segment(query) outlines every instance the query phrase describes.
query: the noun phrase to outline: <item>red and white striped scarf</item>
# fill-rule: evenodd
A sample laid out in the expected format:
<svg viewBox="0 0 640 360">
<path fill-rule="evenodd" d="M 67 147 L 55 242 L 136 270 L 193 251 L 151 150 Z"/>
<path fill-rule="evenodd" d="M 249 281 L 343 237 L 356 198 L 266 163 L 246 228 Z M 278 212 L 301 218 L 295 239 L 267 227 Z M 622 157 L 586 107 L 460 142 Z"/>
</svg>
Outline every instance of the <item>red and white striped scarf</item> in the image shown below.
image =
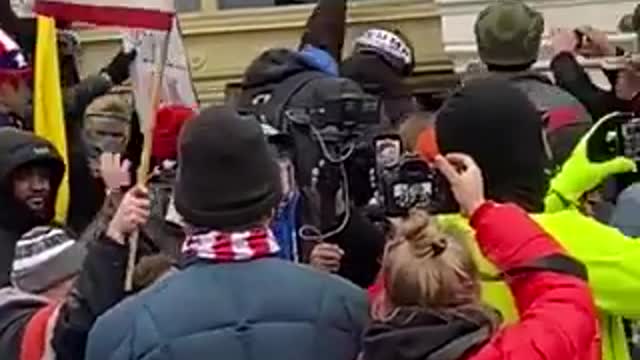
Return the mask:
<svg viewBox="0 0 640 360">
<path fill-rule="evenodd" d="M 186 258 L 196 258 L 208 260 L 220 263 L 229 262 L 239 262 L 272 256 L 276 255 L 280 250 L 277 242 L 271 230 L 267 227 L 260 227 L 248 231 L 236 232 L 228 232 L 212 231 L 200 234 L 188 235 L 183 245 L 182 251 Z"/>
</svg>

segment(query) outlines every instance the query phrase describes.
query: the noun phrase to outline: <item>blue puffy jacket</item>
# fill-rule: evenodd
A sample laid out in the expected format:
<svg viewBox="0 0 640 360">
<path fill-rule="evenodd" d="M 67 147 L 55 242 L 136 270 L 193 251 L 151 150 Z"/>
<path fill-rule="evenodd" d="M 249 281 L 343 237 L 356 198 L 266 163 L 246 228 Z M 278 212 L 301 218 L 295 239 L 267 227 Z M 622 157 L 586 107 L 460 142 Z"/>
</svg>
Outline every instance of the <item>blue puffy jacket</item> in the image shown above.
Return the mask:
<svg viewBox="0 0 640 360">
<path fill-rule="evenodd" d="M 368 319 L 368 304 L 363 292 L 345 281 L 316 271 L 306 267 L 277 259 L 267 258 L 244 263 L 216 264 L 202 262 L 196 263 L 173 275 L 139 295 L 123 302 L 98 320 L 90 335 L 86 360 L 209 360 L 213 359 L 236 360 L 262 360 L 267 359 L 290 360 L 311 360 L 316 359 L 355 360 L 361 349 L 361 335 Z"/>
</svg>

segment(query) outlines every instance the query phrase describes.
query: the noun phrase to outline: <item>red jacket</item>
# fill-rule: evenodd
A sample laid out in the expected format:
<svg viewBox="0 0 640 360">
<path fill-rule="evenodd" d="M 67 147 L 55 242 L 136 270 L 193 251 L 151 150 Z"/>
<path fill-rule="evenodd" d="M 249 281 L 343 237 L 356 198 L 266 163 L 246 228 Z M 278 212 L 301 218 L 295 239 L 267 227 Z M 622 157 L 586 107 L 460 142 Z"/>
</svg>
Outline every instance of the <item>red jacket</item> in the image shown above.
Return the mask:
<svg viewBox="0 0 640 360">
<path fill-rule="evenodd" d="M 538 359 L 582 360 L 601 358 L 596 310 L 587 283 L 576 277 L 548 271 L 531 271 L 509 278 L 507 282 L 515 299 L 520 318 L 518 323 L 501 329 L 481 348 L 468 358 L 468 360 L 484 360 L 515 359 L 519 360 Z M 521 209 L 512 205 L 499 205 L 488 202 L 472 215 L 471 226 L 476 230 L 476 239 L 483 254 L 501 270 L 505 271 L 527 264 L 531 264 L 535 260 L 546 256 L 565 253 L 558 243 L 552 238 Z M 380 281 L 370 289 L 370 295 L 376 298 L 384 291 L 384 285 Z"/>
</svg>

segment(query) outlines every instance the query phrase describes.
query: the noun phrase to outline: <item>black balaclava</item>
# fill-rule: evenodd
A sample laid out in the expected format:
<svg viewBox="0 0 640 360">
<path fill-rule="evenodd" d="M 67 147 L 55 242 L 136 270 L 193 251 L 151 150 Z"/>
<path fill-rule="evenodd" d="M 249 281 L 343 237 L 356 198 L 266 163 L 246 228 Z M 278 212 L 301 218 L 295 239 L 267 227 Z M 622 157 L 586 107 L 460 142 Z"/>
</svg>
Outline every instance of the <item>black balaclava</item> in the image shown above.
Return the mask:
<svg viewBox="0 0 640 360">
<path fill-rule="evenodd" d="M 49 224 L 53 220 L 54 212 L 55 196 L 61 182 L 64 172 L 64 162 L 53 146 L 46 141 L 30 133 L 10 128 L 2 128 L 0 132 L 0 209 L 0 269 L 0 288 L 9 284 L 16 243 L 24 233 L 36 226 Z M 45 166 L 51 168 L 51 190 L 54 195 L 51 200 L 48 218 L 44 219 L 34 214 L 25 204 L 18 201 L 13 194 L 12 174 L 19 168 L 25 166 Z"/>
<path fill-rule="evenodd" d="M 382 59 L 379 55 L 371 53 L 355 53 L 343 62 L 341 69 L 342 76 L 349 78 L 355 81 L 368 93 L 373 95 L 380 96 L 383 102 L 385 112 L 392 124 L 397 125 L 409 115 L 419 109 L 414 101 L 411 90 L 404 82 L 404 76 L 397 71 L 387 62 Z"/>
<path fill-rule="evenodd" d="M 492 78 L 472 81 L 452 95 L 437 115 L 436 134 L 439 149 L 443 154 L 457 152 L 468 154 L 477 162 L 484 175 L 486 196 L 490 199 L 502 202 L 514 202 L 530 212 L 541 212 L 544 208 L 544 199 L 548 186 L 548 179 L 545 170 L 549 160 L 544 149 L 542 119 L 534 106 L 523 93 L 505 80 Z"/>
</svg>

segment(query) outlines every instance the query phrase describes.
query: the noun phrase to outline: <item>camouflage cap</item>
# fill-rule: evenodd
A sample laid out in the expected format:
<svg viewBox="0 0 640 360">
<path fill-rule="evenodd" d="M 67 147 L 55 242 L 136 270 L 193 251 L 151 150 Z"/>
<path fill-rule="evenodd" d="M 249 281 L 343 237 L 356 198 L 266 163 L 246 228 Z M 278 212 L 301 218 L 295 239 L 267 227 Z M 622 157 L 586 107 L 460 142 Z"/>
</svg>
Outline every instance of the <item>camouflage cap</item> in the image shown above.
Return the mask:
<svg viewBox="0 0 640 360">
<path fill-rule="evenodd" d="M 544 27 L 544 18 L 539 12 L 529 7 L 522 0 L 500 0 L 484 9 L 478 16 L 475 26 L 476 40 L 480 57 L 485 64 L 504 66 L 524 65 L 535 62 L 538 56 Z"/>
<path fill-rule="evenodd" d="M 98 97 L 92 101 L 85 111 L 85 118 L 94 117 L 103 117 L 120 120 L 126 123 L 130 123 L 133 115 L 133 106 L 127 98 L 127 94 L 108 93 L 99 97 Z"/>
</svg>

